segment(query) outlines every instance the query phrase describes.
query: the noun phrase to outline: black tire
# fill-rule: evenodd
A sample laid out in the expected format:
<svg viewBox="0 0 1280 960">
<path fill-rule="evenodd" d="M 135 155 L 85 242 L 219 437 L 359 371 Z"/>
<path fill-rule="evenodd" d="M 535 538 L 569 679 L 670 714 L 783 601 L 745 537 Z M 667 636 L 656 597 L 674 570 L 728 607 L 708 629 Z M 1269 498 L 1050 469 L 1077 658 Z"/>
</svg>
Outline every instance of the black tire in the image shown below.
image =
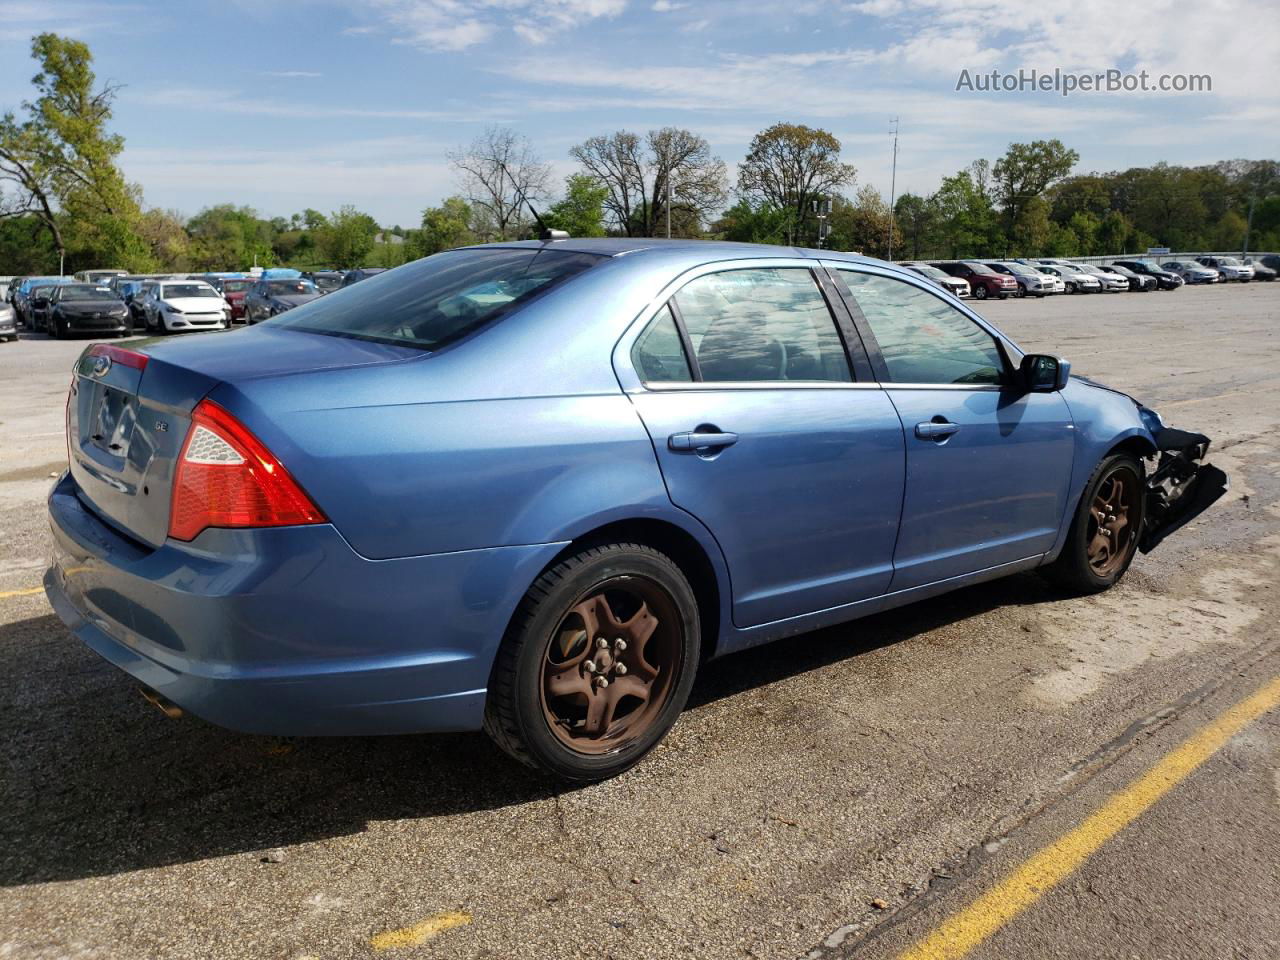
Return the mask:
<svg viewBox="0 0 1280 960">
<path fill-rule="evenodd" d="M 1065 287 L 1065 292 L 1068 294 L 1073 294 L 1077 292 L 1077 288 L 1075 282 L 1066 282 Z"/>
<path fill-rule="evenodd" d="M 491 673 L 484 722 L 485 731 L 501 749 L 524 764 L 568 781 L 586 783 L 617 776 L 641 760 L 665 736 L 683 709 L 692 686 L 700 652 L 700 634 L 696 600 L 685 575 L 669 557 L 651 547 L 632 543 L 614 543 L 586 548 L 548 568 L 527 591 L 502 642 Z M 571 725 L 552 719 L 551 696 L 544 691 L 544 673 L 555 637 L 564 637 L 563 625 L 591 598 L 603 596 L 613 584 L 632 584 L 666 597 L 654 619 L 667 621 L 669 631 L 664 641 L 672 652 L 662 683 L 661 699 L 642 706 L 648 715 L 636 718 L 636 733 L 611 741 L 608 732 L 642 710 L 633 705 L 631 714 L 607 713 L 605 736 L 578 741 L 597 752 L 573 749 Z M 598 657 L 593 652 L 580 669 L 589 687 L 598 682 L 588 669 Z M 587 627 L 573 648 L 601 642 Z M 633 655 L 645 652 L 644 642 L 634 645 Z M 652 646 L 659 635 L 655 630 L 647 642 Z M 574 660 L 565 649 L 563 663 Z"/>
<path fill-rule="evenodd" d="M 1018 283 L 1017 286 L 1016 298 L 1025 298 L 1027 295 L 1027 291 L 1026 286 L 1022 283 Z"/>
<path fill-rule="evenodd" d="M 55 339 L 62 340 L 67 338 L 67 332 L 64 326 L 55 318 L 46 318 L 46 329 L 51 337 Z"/>
<path fill-rule="evenodd" d="M 972 293 L 975 298 L 981 300 L 985 300 L 988 296 L 988 292 L 985 286 L 981 284 L 977 284 L 972 288 Z"/>
<path fill-rule="evenodd" d="M 1078 505 L 1062 551 L 1055 561 L 1040 570 L 1043 575 L 1056 584 L 1074 593 L 1085 594 L 1097 593 L 1110 588 L 1123 577 L 1135 556 L 1145 518 L 1145 477 L 1142 462 L 1128 454 L 1114 454 L 1104 459 L 1094 472 Z M 1098 530 L 1093 508 L 1100 491 L 1119 474 L 1126 475 L 1134 490 L 1133 504 L 1125 526 L 1126 541 L 1114 565 L 1100 573 L 1090 556 L 1090 544 Z"/>
</svg>

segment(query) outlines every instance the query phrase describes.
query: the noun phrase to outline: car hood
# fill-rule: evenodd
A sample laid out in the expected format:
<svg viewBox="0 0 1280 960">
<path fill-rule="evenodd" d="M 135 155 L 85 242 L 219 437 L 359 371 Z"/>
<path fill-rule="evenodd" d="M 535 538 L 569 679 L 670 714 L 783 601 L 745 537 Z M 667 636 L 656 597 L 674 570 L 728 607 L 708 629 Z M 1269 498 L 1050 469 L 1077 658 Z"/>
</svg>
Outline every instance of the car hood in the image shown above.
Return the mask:
<svg viewBox="0 0 1280 960">
<path fill-rule="evenodd" d="M 67 313 L 91 313 L 115 311 L 119 311 L 125 308 L 123 301 L 112 298 L 108 298 L 100 300 L 84 301 L 78 300 L 59 303 L 57 307 Z"/>
<path fill-rule="evenodd" d="M 270 297 L 271 301 L 297 306 L 319 298 L 320 294 L 297 294 L 293 295 L 274 296 Z"/>
<path fill-rule="evenodd" d="M 223 305 L 221 298 L 209 297 L 181 297 L 177 298 L 163 298 L 163 302 L 170 305 L 180 311 L 197 313 L 206 312 L 217 312 L 221 310 Z"/>
</svg>

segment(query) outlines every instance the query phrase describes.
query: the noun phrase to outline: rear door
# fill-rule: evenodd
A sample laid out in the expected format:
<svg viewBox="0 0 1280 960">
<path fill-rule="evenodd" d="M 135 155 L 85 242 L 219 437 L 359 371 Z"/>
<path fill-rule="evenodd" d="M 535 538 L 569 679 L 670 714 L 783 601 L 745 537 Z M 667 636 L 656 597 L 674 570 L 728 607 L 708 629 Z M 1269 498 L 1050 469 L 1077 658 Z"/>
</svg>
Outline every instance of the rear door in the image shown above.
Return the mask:
<svg viewBox="0 0 1280 960">
<path fill-rule="evenodd" d="M 671 499 L 710 529 L 724 551 L 732 581 L 734 622 L 745 628 L 881 595 L 888 588 L 904 483 L 903 428 L 883 389 L 869 379 L 870 369 L 841 305 L 833 316 L 831 282 L 810 262 L 781 260 L 712 265 L 687 276 L 632 340 L 624 339 L 615 356 L 619 374 L 651 436 Z M 846 343 L 855 346 L 852 366 Z"/>
<path fill-rule="evenodd" d="M 894 592 L 1041 555 L 1053 546 L 1065 512 L 1074 451 L 1074 432 L 1069 410 L 1060 393 L 1029 393 L 1015 387 L 1008 358 L 995 336 L 973 318 L 927 288 L 889 273 L 832 262 L 831 267 L 867 345 L 871 360 L 904 424 L 907 476 L 900 533 L 894 557 Z"/>
</svg>

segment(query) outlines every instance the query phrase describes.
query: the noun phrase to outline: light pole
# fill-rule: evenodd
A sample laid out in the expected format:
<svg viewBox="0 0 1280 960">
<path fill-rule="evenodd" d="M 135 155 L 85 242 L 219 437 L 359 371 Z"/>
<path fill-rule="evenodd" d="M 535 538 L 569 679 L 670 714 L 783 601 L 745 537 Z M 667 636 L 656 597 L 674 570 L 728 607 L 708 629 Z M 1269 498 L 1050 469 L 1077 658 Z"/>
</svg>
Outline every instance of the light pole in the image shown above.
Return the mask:
<svg viewBox="0 0 1280 960">
<path fill-rule="evenodd" d="M 896 199 L 896 162 L 898 150 L 898 129 L 899 121 L 896 116 L 892 121 L 893 127 L 893 146 L 891 176 L 891 197 L 889 207 L 889 214 L 890 218 L 888 242 L 887 259 L 891 261 L 893 247 L 895 211 L 894 206 Z"/>
</svg>

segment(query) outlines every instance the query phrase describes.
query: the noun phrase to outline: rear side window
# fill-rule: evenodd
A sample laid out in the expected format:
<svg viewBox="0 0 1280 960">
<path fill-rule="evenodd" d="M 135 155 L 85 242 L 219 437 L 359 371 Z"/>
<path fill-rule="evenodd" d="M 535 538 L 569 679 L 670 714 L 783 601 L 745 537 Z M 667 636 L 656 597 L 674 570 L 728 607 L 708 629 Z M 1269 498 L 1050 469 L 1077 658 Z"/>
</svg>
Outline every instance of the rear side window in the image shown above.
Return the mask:
<svg viewBox="0 0 1280 960">
<path fill-rule="evenodd" d="M 695 355 L 702 380 L 713 382 L 799 381 L 852 381 L 851 370 L 832 315 L 810 271 L 803 268 L 755 268 L 731 270 L 704 276 L 688 282 L 674 297 Z"/>
<path fill-rule="evenodd" d="M 875 337 L 892 381 L 900 383 L 999 385 L 1003 380 L 1004 360 L 994 338 L 970 318 L 938 297 L 901 280 L 841 269 L 840 274 L 848 285 Z"/>
<path fill-rule="evenodd" d="M 516 310 L 539 295 L 559 285 L 604 259 L 596 255 L 547 249 L 477 248 L 442 253 L 371 277 L 293 309 L 266 322 L 273 325 L 333 335 L 354 337 L 434 350 Z"/>
<path fill-rule="evenodd" d="M 632 356 L 633 363 L 642 380 L 646 382 L 688 382 L 693 379 L 678 328 L 669 307 L 664 307 L 649 325 L 633 347 Z"/>
</svg>

